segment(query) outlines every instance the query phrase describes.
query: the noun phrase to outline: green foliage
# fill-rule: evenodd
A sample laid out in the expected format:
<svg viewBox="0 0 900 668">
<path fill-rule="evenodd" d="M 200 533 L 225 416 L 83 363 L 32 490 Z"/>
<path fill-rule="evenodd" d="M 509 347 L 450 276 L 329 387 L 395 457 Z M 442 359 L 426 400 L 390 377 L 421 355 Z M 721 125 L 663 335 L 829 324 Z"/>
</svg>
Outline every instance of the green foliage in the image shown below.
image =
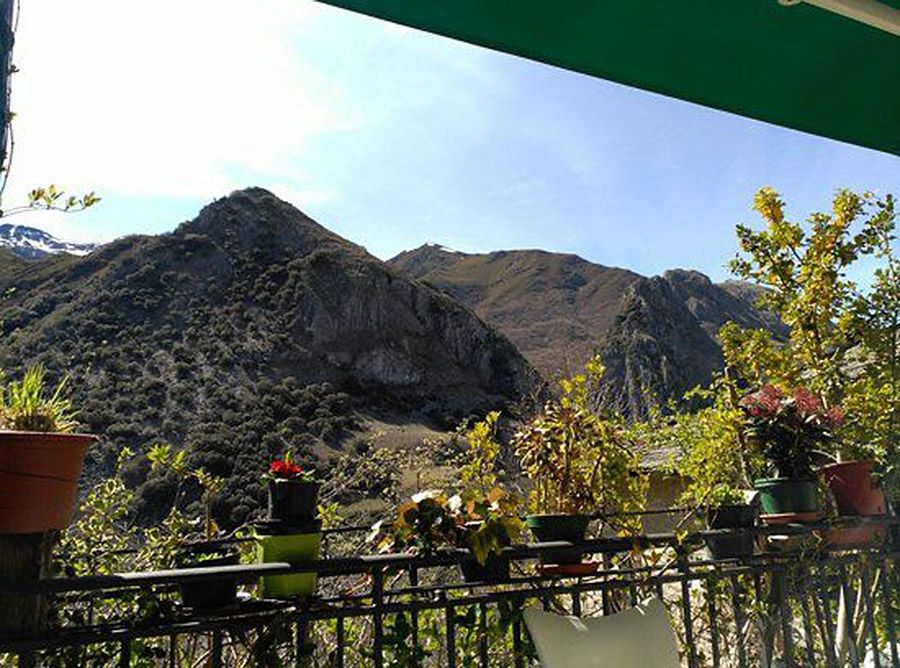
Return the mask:
<svg viewBox="0 0 900 668">
<path fill-rule="evenodd" d="M 834 199 L 831 213 L 812 213 L 805 226 L 785 220 L 783 201 L 773 189 L 763 188 L 756 195 L 753 208 L 763 216 L 767 227 L 759 232 L 742 225 L 736 227 L 742 254 L 732 261 L 731 268 L 736 275 L 766 287 L 762 303 L 777 313 L 790 329 L 790 346 L 782 360 L 785 369 L 802 370 L 808 387 L 824 399 L 827 407 L 840 403 L 847 383 L 846 355 L 858 342 L 851 310 L 858 296 L 858 286 L 847 277 L 847 270 L 860 260 L 878 254 L 884 239 L 892 234 L 894 223 L 894 200 L 889 196 L 881 200 L 868 193 L 861 195 L 845 190 L 838 191 Z"/>
<path fill-rule="evenodd" d="M 847 417 L 842 434 L 845 443 L 850 445 L 845 454 L 851 456 L 872 455 L 881 463 L 886 487 L 896 503 L 900 503 L 900 458 L 897 451 L 900 429 L 900 260 L 893 254 L 892 236 L 886 235 L 882 240 L 879 253 L 885 265 L 876 269 L 872 289 L 858 296 L 853 307 L 854 326 L 860 333 L 861 341 L 858 359 L 862 361 L 862 368 L 853 374 L 844 397 L 844 407 Z M 853 447 L 863 443 L 865 448 Z"/>
<path fill-rule="evenodd" d="M 63 396 L 66 390 L 67 378 L 63 378 L 52 392 L 48 392 L 44 367 L 40 364 L 27 368 L 21 381 L 11 381 L 0 394 L 0 425 L 3 429 L 55 433 L 71 433 L 78 427 L 71 401 Z"/>
<path fill-rule="evenodd" d="M 410 549 L 422 554 L 431 554 L 441 547 L 457 545 L 457 521 L 449 499 L 441 490 L 429 490 L 415 494 L 411 500 L 401 505 L 397 511 L 397 516 L 386 535 L 381 535 L 382 522 L 376 523 L 370 536 L 372 540 L 380 538 L 378 545 L 380 551 L 395 551 Z M 458 502 L 460 497 L 454 497 Z"/>
<path fill-rule="evenodd" d="M 521 503 L 518 497 L 496 486 L 485 496 L 473 491 L 448 498 L 440 489 L 418 493 L 398 508 L 397 515 L 385 533 L 382 528 L 382 522 L 375 523 L 369 541 L 377 540 L 380 551 L 397 551 L 410 549 L 418 553 L 431 554 L 443 547 L 467 547 L 482 566 L 491 554 L 500 554 L 502 549 L 519 540 L 525 527 L 518 513 Z"/>
<path fill-rule="evenodd" d="M 451 498 L 451 507 L 454 511 L 458 532 L 457 542 L 468 548 L 480 564 L 484 565 L 490 556 L 500 554 L 502 549 L 519 541 L 524 530 L 524 524 L 519 515 L 522 501 L 516 496 L 496 486 L 485 495 L 475 494 L 465 495 L 457 501 Z"/>
<path fill-rule="evenodd" d="M 561 381 L 561 397 L 546 404 L 542 412 L 518 430 L 513 439 L 513 446 L 521 465 L 532 486 L 529 502 L 533 511 L 548 513 L 612 513 L 639 509 L 644 502 L 646 480 L 639 473 L 639 458 L 621 420 L 599 415 L 590 408 L 590 399 L 603 374 L 602 364 L 596 358 L 587 365 L 586 372 Z"/>
<path fill-rule="evenodd" d="M 474 424 L 465 434 L 468 447 L 465 460 L 460 469 L 460 479 L 464 489 L 472 489 L 485 496 L 496 487 L 498 482 L 496 470 L 502 446 L 497 439 L 497 431 L 500 412 L 494 411 L 487 414 L 484 419 Z"/>
<path fill-rule="evenodd" d="M 147 458 L 150 462 L 152 470 L 166 470 L 174 474 L 178 481 L 171 513 L 178 513 L 178 498 L 184 486 L 194 480 L 201 487 L 201 502 L 203 510 L 203 534 L 208 541 L 218 535 L 219 529 L 213 518 L 212 506 L 215 499 L 222 491 L 225 485 L 225 479 L 211 474 L 203 468 L 189 468 L 186 463 L 186 459 L 184 450 L 175 452 L 170 444 L 159 444 L 151 447 L 147 454 Z"/>
<path fill-rule="evenodd" d="M 837 459 L 873 458 L 877 462 L 889 495 L 897 502 L 900 498 L 897 444 L 900 421 L 900 264 L 894 253 L 895 205 L 893 197 L 837 191 L 830 213 L 813 213 L 804 224 L 787 221 L 781 197 L 769 187 L 758 191 L 753 205 L 763 218 L 764 229 L 757 231 L 745 226 L 736 227 L 741 253 L 730 265 L 735 275 L 763 286 L 762 305 L 772 310 L 790 329 L 789 341 L 783 343 L 764 330 L 747 330 L 731 322 L 721 329 L 720 337 L 728 371 L 736 382 L 755 387 L 771 384 L 785 390 L 806 386 L 825 411 L 841 406 L 844 416 L 843 425 L 833 429 L 834 439 L 818 439 L 816 444 Z M 868 269 L 874 265 L 874 282 L 861 288 L 847 276 L 854 270 Z M 745 441 L 742 450 L 749 457 L 753 444 Z M 736 405 L 733 386 L 729 400 Z"/>
<path fill-rule="evenodd" d="M 734 382 L 726 376 L 718 376 L 710 388 L 693 390 L 686 397 L 687 401 L 703 403 L 703 408 L 674 416 L 667 424 L 658 426 L 652 442 L 657 446 L 663 443 L 675 445 L 680 453 L 675 469 L 685 479 L 685 486 L 680 501 L 698 506 L 716 506 L 743 503 L 743 490 L 751 488 L 755 470 L 761 468 L 755 453 L 748 451 L 743 438 L 743 414 L 731 399 L 734 388 Z"/>
</svg>

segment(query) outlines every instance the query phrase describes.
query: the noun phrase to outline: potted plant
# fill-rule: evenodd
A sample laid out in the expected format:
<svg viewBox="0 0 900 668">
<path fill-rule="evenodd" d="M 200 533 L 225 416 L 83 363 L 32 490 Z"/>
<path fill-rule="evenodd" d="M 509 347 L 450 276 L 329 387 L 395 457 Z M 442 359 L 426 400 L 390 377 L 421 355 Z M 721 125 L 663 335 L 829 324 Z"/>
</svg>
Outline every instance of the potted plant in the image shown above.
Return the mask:
<svg viewBox="0 0 900 668">
<path fill-rule="evenodd" d="M 521 501 L 498 486 L 485 495 L 468 495 L 464 497 L 453 497 L 450 501 L 450 508 L 456 519 L 457 534 L 456 545 L 467 548 L 471 556 L 462 560 L 460 566 L 464 579 L 469 582 L 495 582 L 508 580 L 510 576 L 510 559 L 502 553 L 503 549 L 519 541 L 524 527 L 518 512 Z"/>
<path fill-rule="evenodd" d="M 815 521 L 824 517 L 817 479 L 813 471 L 813 459 L 817 448 L 826 445 L 832 438 L 832 430 L 838 420 L 837 412 L 824 410 L 816 397 L 806 389 L 800 388 L 789 394 L 773 385 L 766 385 L 742 398 L 739 404 L 744 413 L 744 435 L 759 448 L 771 472 L 771 477 L 757 479 L 753 484 L 759 492 L 765 522 L 774 523 Z"/>
<path fill-rule="evenodd" d="M 467 550 L 460 557 L 460 571 L 466 581 L 490 583 L 509 580 L 509 559 L 503 555 L 503 549 L 517 540 L 522 532 L 522 523 L 515 511 L 519 504 L 518 499 L 497 487 L 487 497 L 472 497 L 465 499 L 458 494 L 448 498 L 442 490 L 428 490 L 416 494 L 398 508 L 396 517 L 385 531 L 383 520 L 373 525 L 369 540 L 378 542 L 378 551 L 385 552 L 410 551 L 417 554 L 431 555 L 441 551 Z"/>
<path fill-rule="evenodd" d="M 288 449 L 281 459 L 276 459 L 271 462 L 268 472 L 262 477 L 267 485 L 268 501 L 268 519 L 295 524 L 315 522 L 320 485 L 314 478 L 314 472 L 305 470 L 294 461 L 292 452 Z"/>
<path fill-rule="evenodd" d="M 204 468 L 190 468 L 187 464 L 185 450 L 174 451 L 170 445 L 155 445 L 148 452 L 147 457 L 151 464 L 151 470 L 165 470 L 177 476 L 178 480 L 173 507 L 173 511 L 178 504 L 185 485 L 189 483 L 199 484 L 201 491 L 200 502 L 204 515 L 186 526 L 203 526 L 198 533 L 194 528 L 175 554 L 175 567 L 186 569 L 210 568 L 239 565 L 240 555 L 233 546 L 217 538 L 220 532 L 212 513 L 213 503 L 224 487 L 224 480 L 207 472 Z M 197 610 L 213 609 L 234 604 L 237 599 L 238 580 L 236 576 L 213 574 L 202 579 L 180 582 L 179 588 L 183 604 L 187 607 Z"/>
<path fill-rule="evenodd" d="M 588 363 L 586 373 L 561 381 L 562 393 L 559 399 L 547 403 L 543 411 L 520 429 L 513 438 L 512 444 L 523 471 L 531 483 L 529 505 L 532 512 L 525 520 L 538 542 L 565 541 L 577 544 L 583 540 L 593 516 L 598 513 L 608 517 L 622 511 L 639 510 L 643 504 L 645 480 L 639 473 L 639 458 L 619 420 L 597 414 L 590 407 L 593 386 L 603 375 L 603 365 L 595 358 Z M 561 561 L 577 564 L 581 559 L 580 554 Z"/>
<path fill-rule="evenodd" d="M 469 550 L 472 556 L 462 561 L 460 565 L 464 579 L 468 581 L 495 582 L 509 579 L 509 559 L 502 554 L 502 549 L 520 540 L 524 526 L 520 517 L 521 497 L 507 492 L 499 482 L 499 474 L 503 473 L 500 465 L 502 447 L 497 438 L 499 412 L 493 411 L 465 432 L 468 450 L 465 462 L 460 469 L 460 479 L 464 489 L 461 495 L 452 498 L 450 505 L 458 530 L 457 543 Z"/>
<path fill-rule="evenodd" d="M 260 522 L 255 528 L 254 535 L 257 546 L 257 559 L 259 563 L 285 562 L 293 565 L 318 560 L 321 549 L 321 521 L 316 520 L 301 527 L 278 521 L 270 521 Z M 288 599 L 310 596 L 315 593 L 318 578 L 315 571 L 285 575 L 263 576 L 260 580 L 260 591 L 263 598 Z"/>
<path fill-rule="evenodd" d="M 184 605 L 195 610 L 205 610 L 219 608 L 236 603 L 238 583 L 236 577 L 216 575 L 202 580 L 179 583 L 179 591 Z M 176 560 L 176 567 L 186 569 L 213 568 L 225 566 L 237 566 L 240 562 L 240 555 L 231 545 L 224 543 L 217 543 L 210 538 L 201 542 L 183 545 L 179 551 Z"/>
<path fill-rule="evenodd" d="M 831 455 L 836 461 L 819 467 L 819 474 L 831 495 L 838 518 L 844 519 L 882 517 L 888 514 L 888 502 L 875 468 L 882 468 L 871 455 L 869 448 L 859 444 L 848 445 L 836 439 Z M 834 548 L 852 548 L 882 542 L 886 539 L 888 531 L 886 523 L 872 522 L 861 526 L 849 527 L 835 527 L 829 531 L 829 545 Z M 830 409 L 836 427 L 843 421 L 844 416 L 839 406 Z"/>
<path fill-rule="evenodd" d="M 42 533 L 66 528 L 72 520 L 78 484 L 87 448 L 97 440 L 95 436 L 76 433 L 77 425 L 70 401 L 64 397 L 67 380 L 63 379 L 52 392 L 48 391 L 44 367 L 38 365 L 28 368 L 20 381 L 13 381 L 0 391 L 0 507 L 0 534 Z"/>
<path fill-rule="evenodd" d="M 758 514 L 758 504 L 755 500 L 755 494 L 744 491 L 752 486 L 742 429 L 744 413 L 733 403 L 729 390 L 733 387 L 726 374 L 717 378 L 712 388 L 705 390 L 696 390 L 686 395 L 688 400 L 699 399 L 705 406 L 693 412 L 682 414 L 666 425 L 660 425 L 652 436 L 659 442 L 674 445 L 682 451 L 676 469 L 686 482 L 680 501 L 702 512 L 708 529 L 734 530 L 731 535 L 709 536 L 704 541 L 715 559 L 737 558 L 753 554 L 756 540 L 753 530 Z"/>
<path fill-rule="evenodd" d="M 254 534 L 257 546 L 257 558 L 260 563 L 284 562 L 295 564 L 318 559 L 321 547 L 321 523 L 318 519 L 318 498 L 321 484 L 314 479 L 313 471 L 305 470 L 295 462 L 291 451 L 287 450 L 282 457 L 271 462 L 268 471 L 261 477 L 268 490 L 268 510 L 267 519 L 256 524 Z M 316 591 L 317 573 L 298 573 L 287 575 L 261 577 L 260 590 L 264 598 L 288 599 L 311 595 Z"/>
</svg>

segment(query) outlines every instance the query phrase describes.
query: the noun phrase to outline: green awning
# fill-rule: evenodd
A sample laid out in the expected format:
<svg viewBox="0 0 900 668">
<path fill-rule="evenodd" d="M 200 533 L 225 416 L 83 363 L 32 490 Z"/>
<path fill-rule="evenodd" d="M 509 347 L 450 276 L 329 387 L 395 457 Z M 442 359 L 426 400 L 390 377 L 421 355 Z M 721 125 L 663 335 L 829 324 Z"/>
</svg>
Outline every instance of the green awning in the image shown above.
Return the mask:
<svg viewBox="0 0 900 668">
<path fill-rule="evenodd" d="M 769 0 L 321 0 L 331 4 L 423 30 L 764 121 L 900 155 L 900 36 L 806 3 L 788 5 Z M 890 13 L 900 8 L 900 0 L 837 0 L 843 4 L 880 7 Z"/>
</svg>

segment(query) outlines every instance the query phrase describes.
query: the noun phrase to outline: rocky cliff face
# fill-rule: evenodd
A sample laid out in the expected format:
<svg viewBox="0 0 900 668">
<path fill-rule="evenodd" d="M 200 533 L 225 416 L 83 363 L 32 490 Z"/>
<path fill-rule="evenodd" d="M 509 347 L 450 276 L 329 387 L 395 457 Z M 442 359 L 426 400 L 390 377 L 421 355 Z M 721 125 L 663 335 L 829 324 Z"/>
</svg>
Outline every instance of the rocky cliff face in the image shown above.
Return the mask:
<svg viewBox="0 0 900 668">
<path fill-rule="evenodd" d="M 537 374 L 506 338 L 446 294 L 402 276 L 360 248 L 336 236 L 266 190 L 248 189 L 212 203 L 173 233 L 156 237 L 130 237 L 110 244 L 83 258 L 57 256 L 36 262 L 8 264 L 0 274 L 0 319 L 3 329 L 0 362 L 9 372 L 41 360 L 55 373 L 68 372 L 85 427 L 107 437 L 107 449 L 94 452 L 93 468 L 103 470 L 118 447 L 162 440 L 190 447 L 194 463 L 229 478 L 230 517 L 238 522 L 250 509 L 258 475 L 268 457 L 288 445 L 310 459 L 327 457 L 327 447 L 339 447 L 339 434 L 352 428 L 351 415 L 381 410 L 447 425 L 471 413 L 504 405 L 531 391 L 539 381 Z M 155 501 L 159 483 L 151 480 L 142 488 L 149 507 Z"/>
<path fill-rule="evenodd" d="M 724 362 L 717 338 L 718 330 L 730 320 L 747 327 L 772 329 L 781 335 L 787 334 L 777 319 L 753 306 L 758 293 L 749 289 L 739 290 L 733 285 L 731 290 L 713 283 L 704 275 L 694 271 L 674 270 L 657 277 L 641 279 L 630 286 L 619 303 L 619 311 L 599 351 L 607 366 L 607 377 L 602 396 L 602 403 L 631 415 L 644 415 L 651 406 L 671 398 L 678 399 L 688 390 L 708 383 L 715 372 L 721 370 Z"/>
<path fill-rule="evenodd" d="M 721 326 L 732 320 L 746 327 L 766 328 L 785 336 L 784 328 L 776 318 L 754 306 L 760 291 L 740 282 L 713 283 L 697 271 L 672 270 L 659 277 L 643 277 L 632 272 L 593 264 L 575 256 L 537 251 L 505 251 L 481 255 L 449 252 L 434 246 L 424 246 L 393 258 L 388 264 L 454 295 L 507 335 L 548 378 L 562 371 L 579 369 L 591 354 L 599 353 L 608 368 L 600 403 L 633 416 L 644 415 L 652 405 L 682 396 L 685 391 L 711 380 L 713 373 L 721 369 L 724 360 L 716 337 Z"/>
</svg>

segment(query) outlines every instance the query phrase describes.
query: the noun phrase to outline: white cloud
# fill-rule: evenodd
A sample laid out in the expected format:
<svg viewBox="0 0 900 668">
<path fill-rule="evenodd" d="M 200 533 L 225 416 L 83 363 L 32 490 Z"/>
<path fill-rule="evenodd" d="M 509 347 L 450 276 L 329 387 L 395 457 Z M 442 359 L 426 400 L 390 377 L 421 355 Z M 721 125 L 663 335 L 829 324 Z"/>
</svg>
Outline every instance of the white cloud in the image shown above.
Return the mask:
<svg viewBox="0 0 900 668">
<path fill-rule="evenodd" d="M 248 173 L 258 181 L 287 180 L 293 189 L 304 189 L 304 176 L 292 163 L 309 140 L 325 132 L 350 130 L 359 122 L 332 81 L 291 52 L 294 45 L 317 28 L 322 10 L 314 4 L 290 0 L 156 0 L 147 3 L 130 0 L 29 0 L 22 8 L 15 58 L 21 72 L 14 77 L 13 110 L 19 113 L 15 121 L 16 152 L 5 202 L 10 206 L 22 200 L 28 188 L 53 182 L 75 192 L 95 189 L 105 194 L 145 197 L 186 197 L 213 198 L 243 184 Z M 64 222 L 43 217 L 50 228 L 62 228 Z"/>
</svg>

